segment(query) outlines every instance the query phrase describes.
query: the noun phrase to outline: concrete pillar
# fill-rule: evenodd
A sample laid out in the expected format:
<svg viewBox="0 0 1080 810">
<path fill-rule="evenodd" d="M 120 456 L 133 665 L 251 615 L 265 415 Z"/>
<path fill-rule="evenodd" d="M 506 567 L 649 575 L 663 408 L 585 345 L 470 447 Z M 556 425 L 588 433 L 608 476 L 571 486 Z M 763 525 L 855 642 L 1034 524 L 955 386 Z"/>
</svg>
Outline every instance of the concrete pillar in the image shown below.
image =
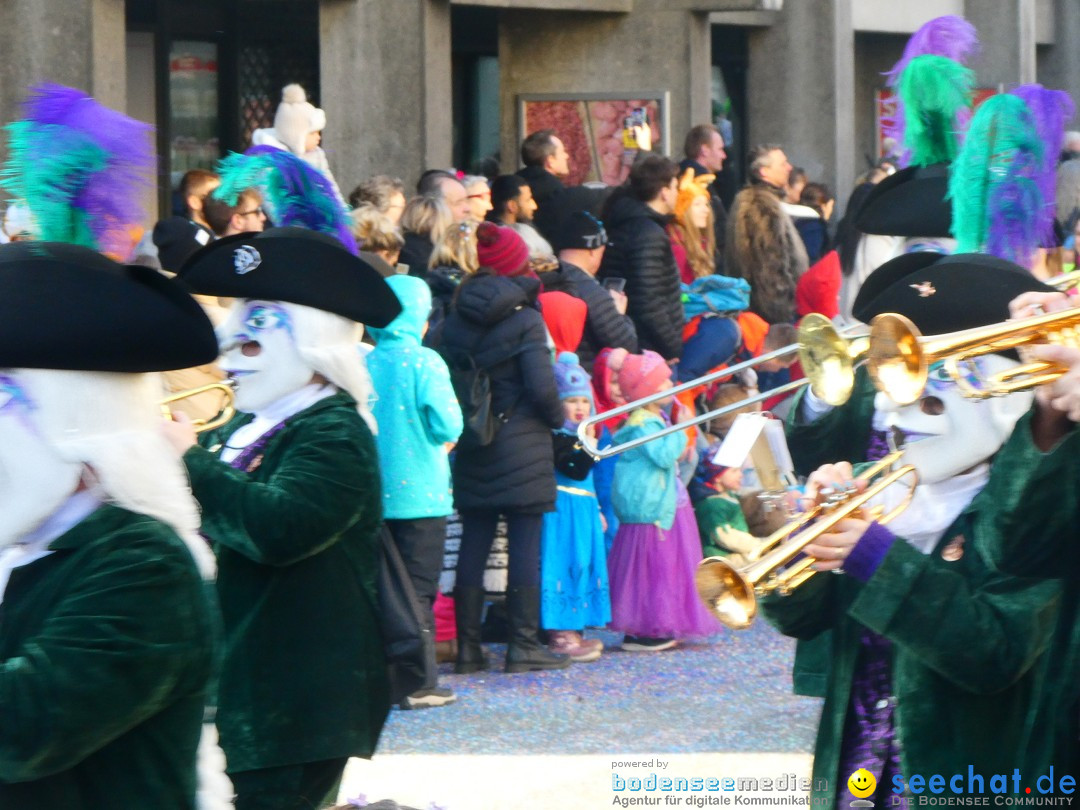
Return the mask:
<svg viewBox="0 0 1080 810">
<path fill-rule="evenodd" d="M 1080 4 L 1066 0 L 1055 0 L 1053 25 L 1054 43 L 1038 50 L 1037 80 L 1048 87 L 1067 90 L 1075 101 L 1080 101 L 1080 52 L 1074 44 L 1080 41 Z"/>
<path fill-rule="evenodd" d="M 855 145 L 853 0 L 804 0 L 786 3 L 774 26 L 755 30 L 749 34 L 748 101 L 749 145 L 771 142 L 781 144 L 793 165 L 805 167 L 809 179 L 828 183 L 842 206 L 853 184 L 857 169 L 862 169 L 862 158 Z"/>
<path fill-rule="evenodd" d="M 410 186 L 426 168 L 450 166 L 452 150 L 450 11 L 449 0 L 322 0 L 320 7 L 320 34 L 321 102 L 328 119 L 327 145 L 332 170 L 345 195 L 362 179 L 382 172 L 399 176 Z"/>
<path fill-rule="evenodd" d="M 978 31 L 981 47 L 980 54 L 971 65 L 976 72 L 978 85 L 985 88 L 996 88 L 1000 85 L 1007 89 L 1018 84 L 1036 82 L 1036 0 L 965 0 L 965 15 Z"/>
<path fill-rule="evenodd" d="M 82 89 L 110 108 L 122 111 L 126 108 L 125 35 L 124 0 L 6 0 L 0 7 L 0 53 L 4 54 L 0 75 L 0 119 L 6 122 L 18 118 L 19 106 L 30 85 L 44 81 L 52 81 Z"/>
<path fill-rule="evenodd" d="M 708 15 L 665 0 L 635 0 L 632 14 L 584 13 L 569 15 L 547 11 L 504 9 L 500 15 L 499 38 L 502 114 L 502 170 L 513 171 L 519 167 L 518 96 L 523 93 L 579 94 L 586 93 L 630 94 L 645 91 L 669 91 L 670 136 L 662 149 L 679 161 L 683 139 L 690 126 L 710 121 L 710 79 L 711 45 Z"/>
</svg>

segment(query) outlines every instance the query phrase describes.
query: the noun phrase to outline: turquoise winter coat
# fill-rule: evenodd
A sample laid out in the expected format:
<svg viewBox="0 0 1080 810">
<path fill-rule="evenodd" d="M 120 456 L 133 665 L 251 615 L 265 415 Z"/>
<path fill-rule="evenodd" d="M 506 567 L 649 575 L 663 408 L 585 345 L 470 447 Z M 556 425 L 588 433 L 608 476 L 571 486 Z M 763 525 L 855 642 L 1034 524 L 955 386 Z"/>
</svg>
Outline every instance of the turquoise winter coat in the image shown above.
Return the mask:
<svg viewBox="0 0 1080 810">
<path fill-rule="evenodd" d="M 453 508 L 448 457 L 442 444 L 457 441 L 463 429 L 462 413 L 451 384 L 448 369 L 438 353 L 421 345 L 423 329 L 431 310 L 432 297 L 427 283 L 417 277 L 398 275 L 386 279 L 403 305 L 402 313 L 385 328 L 368 330 L 378 343 L 368 356 L 367 363 L 377 397 L 373 410 L 379 428 L 377 438 L 383 489 L 383 512 L 386 519 L 414 519 L 449 515 Z"/>
<path fill-rule="evenodd" d="M 677 497 L 676 462 L 685 449 L 687 440 L 685 432 L 681 431 L 646 443 L 621 454 L 616 462 L 612 490 L 612 504 L 621 523 L 654 524 L 665 530 L 670 529 L 674 521 Z M 632 413 L 625 424 L 614 436 L 614 443 L 618 444 L 657 432 L 666 426 L 659 416 L 640 408 Z"/>
</svg>

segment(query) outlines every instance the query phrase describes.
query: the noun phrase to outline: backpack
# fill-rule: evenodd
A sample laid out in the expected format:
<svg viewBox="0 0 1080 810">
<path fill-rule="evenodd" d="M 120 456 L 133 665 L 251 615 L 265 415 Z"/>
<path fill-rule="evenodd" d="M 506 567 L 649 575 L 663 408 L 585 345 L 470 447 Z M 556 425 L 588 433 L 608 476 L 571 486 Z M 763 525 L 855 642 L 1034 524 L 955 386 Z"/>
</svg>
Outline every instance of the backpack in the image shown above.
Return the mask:
<svg viewBox="0 0 1080 810">
<path fill-rule="evenodd" d="M 496 413 L 492 401 L 491 381 L 488 368 L 478 366 L 470 353 L 458 350 L 452 351 L 440 350 L 449 371 L 451 383 L 462 411 L 464 426 L 458 445 L 462 447 L 477 447 L 489 445 L 495 438 L 502 425 L 509 421 L 516 403 L 503 413 Z M 518 351 L 499 362 L 509 361 Z"/>
</svg>

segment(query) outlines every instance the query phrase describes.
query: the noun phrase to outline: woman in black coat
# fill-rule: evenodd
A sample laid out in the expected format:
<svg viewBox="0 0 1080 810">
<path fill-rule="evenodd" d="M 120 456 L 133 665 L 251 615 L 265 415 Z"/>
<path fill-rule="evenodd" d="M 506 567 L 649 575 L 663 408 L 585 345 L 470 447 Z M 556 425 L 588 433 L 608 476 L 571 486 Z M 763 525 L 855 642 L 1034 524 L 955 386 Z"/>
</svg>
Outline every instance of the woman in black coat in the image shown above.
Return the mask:
<svg viewBox="0 0 1080 810">
<path fill-rule="evenodd" d="M 477 367 L 488 370 L 493 411 L 505 420 L 489 445 L 462 444 L 456 451 L 453 467 L 454 499 L 463 523 L 456 577 L 455 597 L 458 638 L 457 673 L 469 673 L 488 668 L 480 643 L 481 616 L 484 603 L 483 572 L 500 513 L 507 519 L 509 550 L 507 605 L 510 633 L 505 671 L 516 672 L 566 667 L 570 659 L 551 653 L 538 641 L 540 540 L 543 514 L 553 509 L 556 495 L 551 431 L 563 425 L 563 411 L 556 387 L 543 319 L 534 304 L 540 285 L 535 279 L 498 277 L 483 270 L 463 282 L 443 328 L 439 350 L 453 364 L 462 355 L 470 356 Z"/>
</svg>

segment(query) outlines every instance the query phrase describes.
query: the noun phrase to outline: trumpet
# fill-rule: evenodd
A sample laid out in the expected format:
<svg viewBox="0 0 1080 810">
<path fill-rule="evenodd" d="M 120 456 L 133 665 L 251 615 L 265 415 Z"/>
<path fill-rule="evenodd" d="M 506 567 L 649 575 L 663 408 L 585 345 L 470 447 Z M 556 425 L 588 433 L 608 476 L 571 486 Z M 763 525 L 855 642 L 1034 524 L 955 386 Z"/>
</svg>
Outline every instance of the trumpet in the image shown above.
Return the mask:
<svg viewBox="0 0 1080 810">
<path fill-rule="evenodd" d="M 876 316 L 871 323 L 870 346 L 867 365 L 876 387 L 900 405 L 910 404 L 919 398 L 926 384 L 930 365 L 940 360 L 944 361 L 946 371 L 966 398 L 987 398 L 1027 390 L 1053 381 L 1067 372 L 1067 368 L 1048 362 L 1028 363 L 989 377 L 980 376 L 972 361 L 979 356 L 1041 343 L 1080 347 L 1080 309 L 1070 309 L 925 338 L 910 320 L 899 314 L 887 313 Z"/>
<path fill-rule="evenodd" d="M 710 373 L 665 390 L 587 418 L 578 427 L 579 443 L 597 460 L 619 454 L 653 440 L 678 432 L 770 398 L 784 395 L 810 384 L 816 395 L 831 405 L 840 405 L 847 401 L 854 386 L 854 371 L 868 350 L 869 343 L 866 336 L 848 337 L 837 329 L 828 318 L 815 312 L 804 317 L 798 331 L 798 342 L 751 359 Z M 600 449 L 596 441 L 588 432 L 590 427 L 613 417 L 628 413 L 650 403 L 726 378 L 769 361 L 788 356 L 797 352 L 806 377 L 696 416 L 692 419 L 674 424 L 654 433 L 630 441 Z"/>
<path fill-rule="evenodd" d="M 803 554 L 803 550 L 821 535 L 830 531 L 841 521 L 861 511 L 869 518 L 885 524 L 901 513 L 911 501 L 919 477 L 913 465 L 905 465 L 886 473 L 902 457 L 902 451 L 894 451 L 869 468 L 857 480 L 869 481 L 881 475 L 862 493 L 841 492 L 812 508 L 768 537 L 757 560 L 737 569 L 724 557 L 709 557 L 698 564 L 695 574 L 696 592 L 714 616 L 731 629 L 747 629 L 757 614 L 757 597 L 775 592 L 785 596 L 817 573 L 811 567 L 816 560 Z M 865 504 L 891 485 L 910 475 L 911 479 L 904 499 L 886 514 L 881 506 L 863 510 Z"/>
<path fill-rule="evenodd" d="M 191 389 L 174 393 L 162 399 L 159 404 L 164 418 L 172 420 L 172 412 L 169 406 L 175 402 L 215 390 L 221 391 L 225 396 L 225 402 L 219 414 L 210 420 L 196 419 L 192 423 L 196 433 L 200 433 L 218 428 L 232 419 L 236 412 L 235 407 L 235 382 L 230 380 L 208 384 Z"/>
</svg>

